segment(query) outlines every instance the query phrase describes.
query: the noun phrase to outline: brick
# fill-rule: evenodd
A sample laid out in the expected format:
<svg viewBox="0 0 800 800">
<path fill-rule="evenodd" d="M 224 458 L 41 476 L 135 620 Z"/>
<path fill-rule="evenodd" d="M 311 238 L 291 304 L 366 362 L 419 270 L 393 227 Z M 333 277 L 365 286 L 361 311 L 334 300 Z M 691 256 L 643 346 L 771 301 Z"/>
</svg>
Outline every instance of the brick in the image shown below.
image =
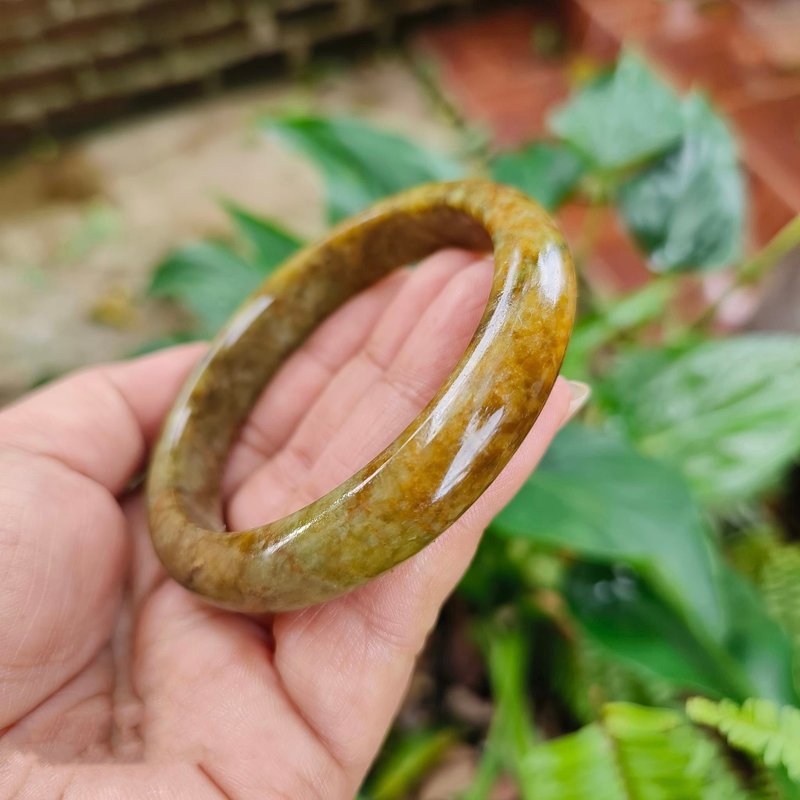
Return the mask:
<svg viewBox="0 0 800 800">
<path fill-rule="evenodd" d="M 733 113 L 733 118 L 741 137 L 746 162 L 752 171 L 771 188 L 778 197 L 795 213 L 800 213 L 800 93 L 793 96 L 762 101 L 743 108 Z"/>
<path fill-rule="evenodd" d="M 30 40 L 39 35 L 49 22 L 50 16 L 46 0 L 0 0 L 0 41 L 23 41 Z"/>
<path fill-rule="evenodd" d="M 750 169 L 748 173 L 749 223 L 749 238 L 752 249 L 758 249 L 768 242 L 774 235 L 798 213 L 800 209 L 794 208 L 782 197 L 757 173 Z"/>
<path fill-rule="evenodd" d="M 47 33 L 43 43 L 57 51 L 61 50 L 66 53 L 82 52 L 82 57 L 73 58 L 73 64 L 93 62 L 99 60 L 133 53 L 147 44 L 144 33 L 134 18 L 125 18 L 124 25 L 117 16 L 95 17 L 75 20 Z"/>
<path fill-rule="evenodd" d="M 494 140 L 501 146 L 511 146 L 545 133 L 545 116 L 553 104 L 567 95 L 569 88 L 564 68 L 534 53 L 532 38 L 535 25 L 544 19 L 530 8 L 520 8 L 492 15 L 486 18 L 425 32 L 418 40 L 418 47 L 435 62 L 441 84 L 470 121 L 481 123 L 491 131 Z"/>
<path fill-rule="evenodd" d="M 589 283 L 601 293 L 630 291 L 643 285 L 649 280 L 650 274 L 640 253 L 622 226 L 616 212 L 608 207 L 598 211 L 598 217 L 592 224 L 595 230 L 594 242 L 590 249 L 591 254 L 588 263 L 582 268 Z M 585 205 L 574 202 L 566 205 L 558 213 L 558 220 L 574 253 L 578 254 L 583 246 L 588 209 Z"/>
<path fill-rule="evenodd" d="M 753 36 L 761 42 L 765 57 L 769 64 L 780 69 L 793 70 L 800 67 L 800 5 L 794 0 L 781 0 L 765 3 L 760 0 L 736 0 L 742 11 L 743 20 L 752 32 Z"/>
<path fill-rule="evenodd" d="M 160 0 L 71 0 L 72 12 L 71 19 L 76 20 L 86 19 L 94 17 L 106 17 L 112 15 L 123 16 L 136 11 L 141 8 L 162 1 Z"/>
<path fill-rule="evenodd" d="M 79 98 L 73 78 L 69 75 L 59 73 L 51 75 L 34 76 L 34 78 L 16 79 L 12 82 L 7 81 L 0 85 L 0 119 L 5 124 L 34 123 L 42 117 L 44 113 L 69 106 Z M 10 88 L 13 84 L 14 90 Z"/>
<path fill-rule="evenodd" d="M 638 38 L 664 24 L 665 14 L 668 10 L 666 3 L 650 0 L 571 0 L 573 8 L 618 40 L 631 37 Z M 669 5 L 672 9 L 686 7 L 686 0 L 674 0 Z"/>
<path fill-rule="evenodd" d="M 143 30 L 148 42 L 165 43 L 222 29 L 241 21 L 241 14 L 237 6 L 230 2 L 197 2 L 197 0 L 173 0 L 169 2 L 163 2 L 158 5 L 143 9 L 137 15 L 137 19 Z"/>
<path fill-rule="evenodd" d="M 293 40 L 326 39 L 342 28 L 342 14 L 340 4 L 332 0 L 324 1 L 296 8 L 288 8 L 276 11 L 275 17 L 281 37 L 286 36 Z"/>
<path fill-rule="evenodd" d="M 187 38 L 184 42 L 185 68 L 180 78 L 199 77 L 220 69 L 243 58 L 255 55 L 260 49 L 250 38 L 247 26 L 242 23 L 237 23 L 220 32 Z"/>
<path fill-rule="evenodd" d="M 85 47 L 73 42 L 62 43 L 49 41 L 41 37 L 36 40 L 26 43 L 6 43 L 0 47 L 0 81 L 7 78 L 27 76 L 54 71 L 61 67 L 69 67 L 86 61 L 90 54 Z"/>
</svg>

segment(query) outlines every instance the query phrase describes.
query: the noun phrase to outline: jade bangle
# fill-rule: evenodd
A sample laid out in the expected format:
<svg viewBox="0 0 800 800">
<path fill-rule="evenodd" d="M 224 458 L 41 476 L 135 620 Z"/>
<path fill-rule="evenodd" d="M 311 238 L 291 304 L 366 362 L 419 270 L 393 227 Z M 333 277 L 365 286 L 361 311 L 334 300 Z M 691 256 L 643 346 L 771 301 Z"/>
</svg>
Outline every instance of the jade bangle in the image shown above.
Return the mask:
<svg viewBox="0 0 800 800">
<path fill-rule="evenodd" d="M 281 611 L 319 603 L 354 588 L 410 557 L 451 526 L 494 480 L 518 448 L 541 411 L 557 377 L 573 324 L 576 289 L 571 256 L 553 220 L 536 204 L 518 191 L 480 179 L 421 186 L 390 198 L 336 227 L 324 241 L 299 252 L 268 278 L 227 323 L 181 391 L 166 422 L 152 458 L 147 487 L 150 529 L 156 552 L 172 578 L 217 605 L 248 612 Z M 447 245 L 494 253 L 495 268 L 490 297 L 478 328 L 459 363 L 434 398 L 390 446 L 334 490 L 299 511 L 259 527 L 236 532 L 225 530 L 220 492 L 223 469 L 236 436 L 268 380 L 317 325 L 345 301 L 397 267 L 415 261 Z"/>
</svg>

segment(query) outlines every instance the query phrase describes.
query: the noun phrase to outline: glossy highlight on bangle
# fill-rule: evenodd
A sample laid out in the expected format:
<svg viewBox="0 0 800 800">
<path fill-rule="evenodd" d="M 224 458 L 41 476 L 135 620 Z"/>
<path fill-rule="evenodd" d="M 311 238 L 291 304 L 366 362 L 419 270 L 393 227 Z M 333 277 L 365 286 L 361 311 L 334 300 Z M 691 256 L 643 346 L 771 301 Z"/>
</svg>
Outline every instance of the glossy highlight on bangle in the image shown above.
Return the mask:
<svg viewBox="0 0 800 800">
<path fill-rule="evenodd" d="M 544 406 L 558 374 L 572 328 L 576 301 L 575 276 L 569 251 L 555 223 L 539 205 L 512 188 L 477 179 L 420 186 L 387 199 L 336 227 L 323 241 L 294 255 L 250 296 L 220 332 L 178 396 L 152 456 L 147 485 L 150 530 L 155 550 L 172 578 L 216 605 L 247 612 L 283 611 L 320 603 L 353 589 L 410 557 L 452 525 L 495 479 L 522 442 Z M 226 530 L 219 488 L 230 448 L 265 385 L 284 361 L 323 319 L 354 295 L 393 270 L 450 245 L 494 254 L 495 268 L 489 300 L 477 330 L 455 369 L 435 396 L 396 440 L 362 469 L 320 499 L 280 519 L 246 531 Z"/>
</svg>

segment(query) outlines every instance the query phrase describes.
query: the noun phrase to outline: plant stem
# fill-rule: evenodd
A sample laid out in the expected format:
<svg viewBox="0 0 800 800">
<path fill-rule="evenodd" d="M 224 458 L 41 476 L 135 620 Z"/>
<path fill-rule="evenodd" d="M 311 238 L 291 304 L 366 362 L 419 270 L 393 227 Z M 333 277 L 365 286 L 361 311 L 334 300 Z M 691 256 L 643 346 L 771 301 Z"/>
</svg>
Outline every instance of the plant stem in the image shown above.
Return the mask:
<svg viewBox="0 0 800 800">
<path fill-rule="evenodd" d="M 574 257 L 578 291 L 579 313 L 586 313 L 596 310 L 597 302 L 593 291 L 586 278 L 586 270 L 593 257 L 602 228 L 602 213 L 608 207 L 604 202 L 592 199 L 588 207 L 579 232 Z"/>
<path fill-rule="evenodd" d="M 488 800 L 500 775 L 501 769 L 501 762 L 496 750 L 497 726 L 493 724 L 489 731 L 484 747 L 484 751 L 471 784 L 468 789 L 459 796 L 459 800 Z"/>
<path fill-rule="evenodd" d="M 443 114 L 449 123 L 459 134 L 463 142 L 468 158 L 474 162 L 478 172 L 488 175 L 491 156 L 488 137 L 469 122 L 460 111 L 450 100 L 442 90 L 436 74 L 435 66 L 431 62 L 407 55 L 406 60 L 409 68 L 433 103 Z"/>
<path fill-rule="evenodd" d="M 705 328 L 715 319 L 721 306 L 736 292 L 742 288 L 756 283 L 767 274 L 791 251 L 800 246 L 800 214 L 789 222 L 757 253 L 741 265 L 734 280 L 710 306 L 688 327 L 693 328 Z"/>
</svg>

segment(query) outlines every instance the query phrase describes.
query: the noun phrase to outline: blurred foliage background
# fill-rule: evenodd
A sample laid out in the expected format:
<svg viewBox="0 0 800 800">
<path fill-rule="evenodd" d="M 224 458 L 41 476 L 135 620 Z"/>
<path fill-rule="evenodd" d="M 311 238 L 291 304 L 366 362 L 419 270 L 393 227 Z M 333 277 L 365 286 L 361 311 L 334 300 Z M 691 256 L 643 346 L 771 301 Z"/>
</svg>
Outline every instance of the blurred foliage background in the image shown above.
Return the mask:
<svg viewBox="0 0 800 800">
<path fill-rule="evenodd" d="M 313 161 L 324 181 L 329 222 L 335 223 L 381 197 L 420 182 L 481 173 L 518 187 L 552 210 L 578 193 L 593 210 L 614 206 L 654 275 L 641 289 L 612 298 L 586 290 L 564 371 L 593 385 L 596 399 L 582 420 L 564 430 L 516 499 L 495 519 L 419 670 L 441 702 L 423 710 L 424 726 L 399 724 L 364 791 L 369 798 L 403 798 L 458 742 L 479 743 L 483 755 L 464 797 L 489 798 L 500 776 L 510 776 L 522 798 L 795 796 L 800 790 L 797 636 L 800 631 L 798 592 L 800 549 L 779 509 L 800 444 L 800 337 L 789 334 L 715 334 L 716 299 L 687 318 L 677 306 L 682 277 L 735 264 L 731 289 L 759 280 L 800 238 L 800 220 L 793 220 L 761 251 L 745 256 L 742 248 L 746 189 L 729 126 L 700 92 L 676 95 L 631 51 L 611 68 L 590 76 L 550 117 L 550 137 L 515 150 L 454 159 L 352 118 L 291 115 L 263 118 L 258 126 Z M 231 242 L 197 242 L 172 252 L 154 273 L 149 292 L 182 303 L 192 312 L 194 324 L 176 335 L 179 340 L 210 336 L 263 277 L 303 244 L 299 236 L 230 203 L 224 203 L 237 235 Z M 479 649 L 477 675 L 463 686 L 455 675 L 437 674 L 435 662 L 460 644 L 449 640 L 453 623 Z M 493 703 L 488 729 L 462 712 L 465 698 Z M 722 740 L 751 759 L 733 762 Z M 579 268 L 591 257 L 590 244 L 578 250 Z"/>
<path fill-rule="evenodd" d="M 436 143 L 353 114 L 323 113 L 300 94 L 250 118 L 247 136 L 264 137 L 287 159 L 286 180 L 311 168 L 323 192 L 325 224 L 333 224 L 383 196 L 422 182 L 480 174 L 517 187 L 557 214 L 579 206 L 580 224 L 568 230 L 582 283 L 580 313 L 564 367 L 566 376 L 590 382 L 594 399 L 579 419 L 560 433 L 538 470 L 488 529 L 477 557 L 434 630 L 393 731 L 361 792 L 364 800 L 463 798 L 550 800 L 800 798 L 800 468 L 800 336 L 790 332 L 755 332 L 731 324 L 732 314 L 800 244 L 800 217 L 784 220 L 769 237 L 754 236 L 749 223 L 754 195 L 730 121 L 702 88 L 679 91 L 665 81 L 636 46 L 611 60 L 571 57 L 569 97 L 550 103 L 538 136 L 507 143 L 461 116 L 436 89 L 436 76 L 419 64 L 413 66 L 456 133 Z M 315 232 L 257 211 L 232 186 L 214 200 L 227 218 L 227 235 L 198 238 L 167 250 L 147 278 L 147 312 L 169 322 L 146 341 L 131 342 L 130 354 L 213 335 L 246 295 Z M 647 272 L 635 287 L 602 285 L 591 273 L 611 218 Z M 68 264 L 121 233 L 113 204 L 92 200 L 72 234 L 60 243 Z M 127 294 L 108 291 L 93 306 L 94 323 L 115 329 L 140 312 Z M 541 58 L 565 59 L 562 31 L 549 23 L 533 28 L 529 45 Z"/>
</svg>

